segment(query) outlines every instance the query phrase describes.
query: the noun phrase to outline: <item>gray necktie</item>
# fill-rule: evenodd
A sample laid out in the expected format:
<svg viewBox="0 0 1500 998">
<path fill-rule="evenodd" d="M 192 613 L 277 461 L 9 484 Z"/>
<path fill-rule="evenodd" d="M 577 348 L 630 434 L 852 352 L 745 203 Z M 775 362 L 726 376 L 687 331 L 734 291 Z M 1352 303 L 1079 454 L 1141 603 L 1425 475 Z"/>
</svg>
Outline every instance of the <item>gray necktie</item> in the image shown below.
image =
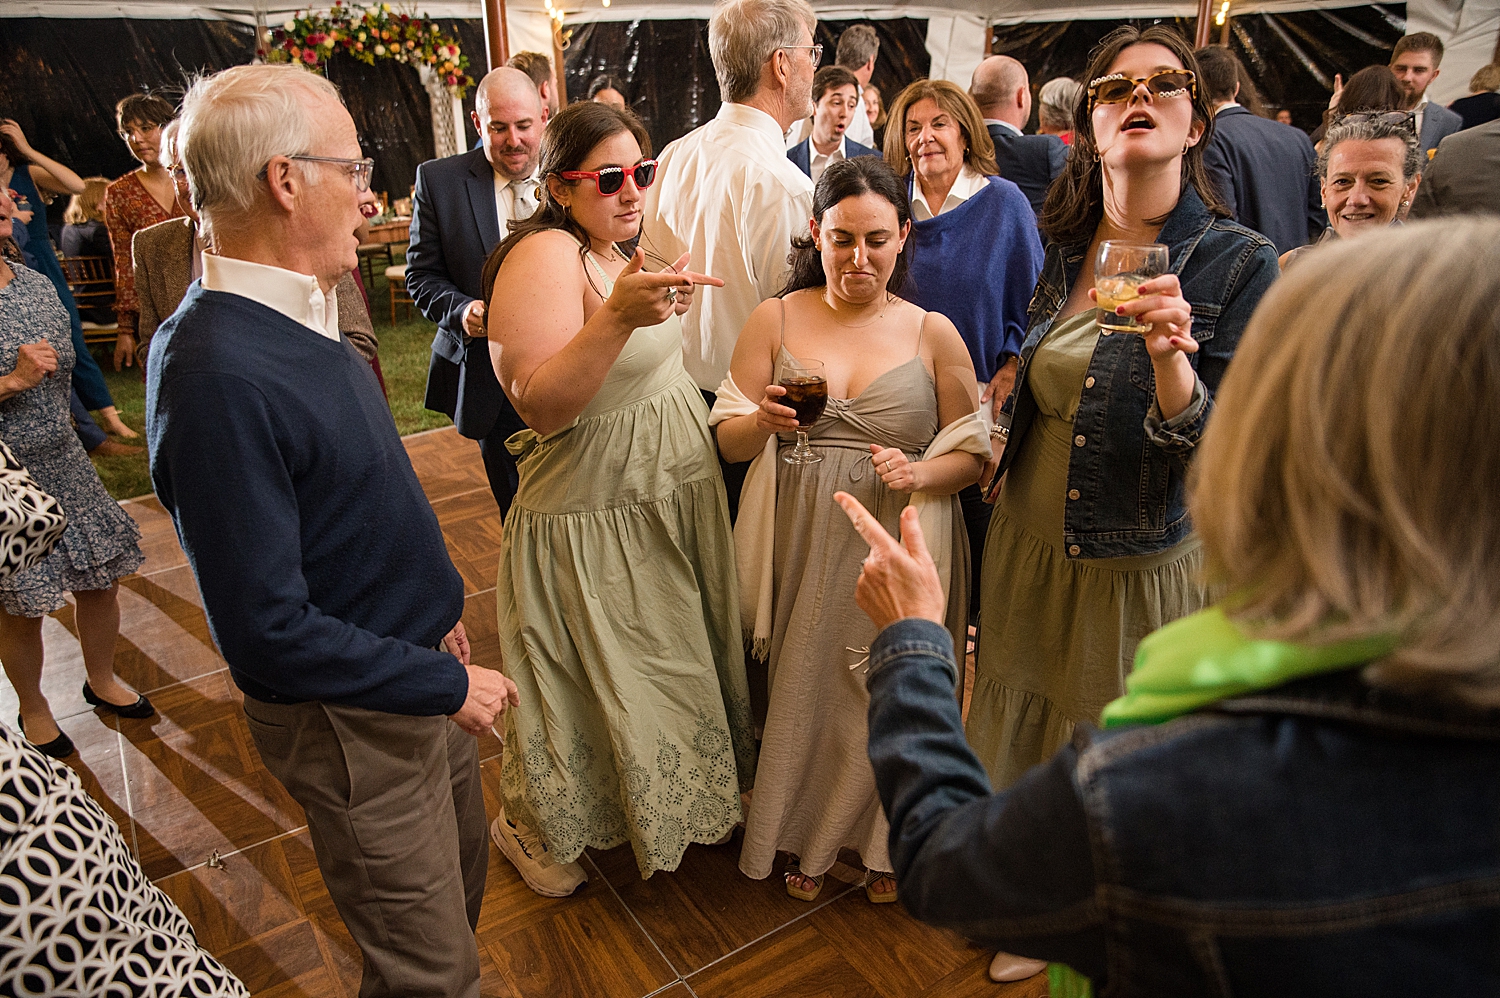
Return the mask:
<svg viewBox="0 0 1500 998">
<path fill-rule="evenodd" d="M 526 178 L 521 180 L 512 181 L 509 186 L 512 190 L 514 219 L 519 220 L 529 218 L 539 206 L 535 194 L 537 183 L 535 178 Z"/>
</svg>

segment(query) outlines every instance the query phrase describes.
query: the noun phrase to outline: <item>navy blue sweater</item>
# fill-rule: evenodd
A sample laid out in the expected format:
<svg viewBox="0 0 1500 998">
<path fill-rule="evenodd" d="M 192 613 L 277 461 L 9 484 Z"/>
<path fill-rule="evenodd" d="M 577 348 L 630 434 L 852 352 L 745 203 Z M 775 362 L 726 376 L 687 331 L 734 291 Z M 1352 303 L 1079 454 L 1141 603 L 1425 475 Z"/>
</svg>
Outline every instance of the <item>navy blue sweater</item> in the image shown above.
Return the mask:
<svg viewBox="0 0 1500 998">
<path fill-rule="evenodd" d="M 209 626 L 238 686 L 250 697 L 269 702 L 325 701 L 392 713 L 429 716 L 456 713 L 467 696 L 467 674 L 455 657 L 432 649 L 460 618 L 464 601 L 462 580 L 450 561 L 437 521 L 410 464 L 372 371 L 346 339 L 335 342 L 260 304 L 234 294 L 206 291 L 195 281 L 183 302 L 153 337 L 147 369 L 147 434 L 153 485 L 176 526 L 204 600 Z"/>
</svg>

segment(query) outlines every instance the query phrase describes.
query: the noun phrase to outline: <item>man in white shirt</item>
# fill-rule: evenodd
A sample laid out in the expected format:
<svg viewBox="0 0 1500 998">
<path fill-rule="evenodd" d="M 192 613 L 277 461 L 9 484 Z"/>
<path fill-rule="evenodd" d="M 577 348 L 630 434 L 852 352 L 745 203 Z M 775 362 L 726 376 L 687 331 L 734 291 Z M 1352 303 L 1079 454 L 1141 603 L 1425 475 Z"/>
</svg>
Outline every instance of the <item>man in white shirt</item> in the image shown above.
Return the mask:
<svg viewBox="0 0 1500 998">
<path fill-rule="evenodd" d="M 451 416 L 461 435 L 478 441 L 489 482 L 503 518 L 508 512 L 518 484 L 518 471 L 503 441 L 525 427 L 496 380 L 490 360 L 480 282 L 483 265 L 491 250 L 508 234 L 508 222 L 529 217 L 537 207 L 535 173 L 540 141 L 549 114 L 529 76 L 516 68 L 502 67 L 487 73 L 477 88 L 473 121 L 482 138 L 482 148 L 422 164 L 418 167 L 405 284 L 419 310 L 439 327 L 433 342 L 424 406 Z"/>
<path fill-rule="evenodd" d="M 846 133 L 853 118 L 864 116 L 864 106 L 858 95 L 858 85 L 853 75 L 842 67 L 833 66 L 820 68 L 815 76 L 812 91 L 814 106 L 812 135 L 787 151 L 787 157 L 816 184 L 827 167 L 836 162 L 858 156 L 879 155 L 877 150 L 854 141 Z"/>
<path fill-rule="evenodd" d="M 757 304 L 779 293 L 787 278 L 791 238 L 808 233 L 813 183 L 786 158 L 782 137 L 790 124 L 810 114 L 812 82 L 822 49 L 812 41 L 817 19 L 805 0 L 729 0 L 717 7 L 709 25 L 709 46 L 724 102 L 713 120 L 669 144 L 659 155 L 659 180 L 646 191 L 641 246 L 652 259 L 669 263 L 690 251 L 690 269 L 724 279 L 725 287 L 703 287 L 682 319 L 685 367 L 709 400 L 727 375 L 737 336 Z M 732 512 L 737 508 L 738 480 L 726 470 Z"/>
</svg>

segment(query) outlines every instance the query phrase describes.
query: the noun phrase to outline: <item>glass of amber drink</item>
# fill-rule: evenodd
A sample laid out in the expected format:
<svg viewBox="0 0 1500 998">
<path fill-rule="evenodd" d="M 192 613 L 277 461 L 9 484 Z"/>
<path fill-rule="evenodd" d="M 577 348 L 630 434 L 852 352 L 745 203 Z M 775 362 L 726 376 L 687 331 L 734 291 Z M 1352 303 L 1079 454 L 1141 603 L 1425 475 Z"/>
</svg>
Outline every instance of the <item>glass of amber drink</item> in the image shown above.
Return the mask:
<svg viewBox="0 0 1500 998">
<path fill-rule="evenodd" d="M 1097 324 L 1104 329 L 1125 332 L 1145 332 L 1151 324 L 1139 322 L 1135 317 L 1115 314 L 1116 307 L 1139 297 L 1138 289 L 1141 284 L 1168 271 L 1168 246 L 1160 244 L 1110 241 L 1100 243 L 1095 262 L 1095 287 L 1097 295 Z"/>
</svg>

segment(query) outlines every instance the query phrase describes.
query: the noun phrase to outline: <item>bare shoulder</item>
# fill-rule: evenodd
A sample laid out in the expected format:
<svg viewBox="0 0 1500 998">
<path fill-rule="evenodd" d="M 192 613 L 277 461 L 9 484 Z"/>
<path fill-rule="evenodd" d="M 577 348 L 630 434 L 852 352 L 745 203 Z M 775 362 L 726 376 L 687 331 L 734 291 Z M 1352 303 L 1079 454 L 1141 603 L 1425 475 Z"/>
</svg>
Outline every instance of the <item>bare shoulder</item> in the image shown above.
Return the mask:
<svg viewBox="0 0 1500 998">
<path fill-rule="evenodd" d="M 581 280 L 579 244 L 563 230 L 547 229 L 524 236 L 508 253 L 499 273 L 506 279 L 532 281 L 544 278 L 548 283 L 571 282 L 574 278 Z"/>
<path fill-rule="evenodd" d="M 922 318 L 923 342 L 923 353 L 936 357 L 948 355 L 956 351 L 967 355 L 968 349 L 956 327 L 951 320 L 941 313 L 929 311 L 924 313 Z M 917 306 L 909 306 L 915 310 Z"/>
</svg>

